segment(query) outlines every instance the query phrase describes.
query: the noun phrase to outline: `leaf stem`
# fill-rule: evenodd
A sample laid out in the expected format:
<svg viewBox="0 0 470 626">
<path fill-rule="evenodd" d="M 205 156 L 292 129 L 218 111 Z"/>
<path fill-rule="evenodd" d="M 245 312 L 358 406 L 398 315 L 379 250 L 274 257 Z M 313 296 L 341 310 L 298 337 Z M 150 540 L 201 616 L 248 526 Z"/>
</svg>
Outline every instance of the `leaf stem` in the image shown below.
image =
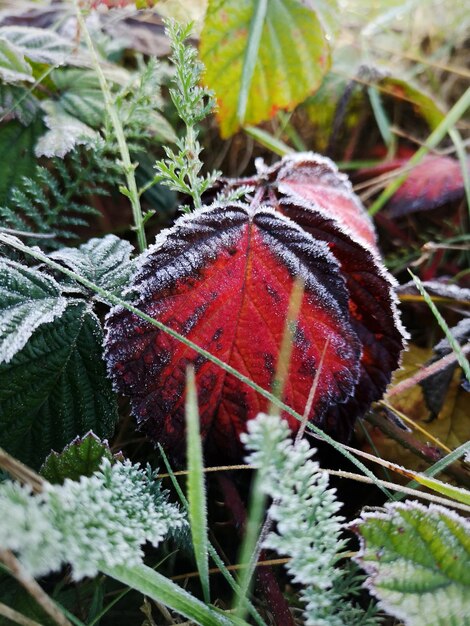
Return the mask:
<svg viewBox="0 0 470 626">
<path fill-rule="evenodd" d="M 147 246 L 139 193 L 135 177 L 135 164 L 132 163 L 122 124 L 113 102 L 112 95 L 102 68 L 80 8 L 77 0 L 74 0 L 74 2 L 78 23 L 82 32 L 90 54 L 93 66 L 98 78 L 103 96 L 106 111 L 111 121 L 115 133 L 119 148 L 123 169 L 127 183 L 127 187 L 123 187 L 119 190 L 130 200 L 134 221 L 134 229 L 136 232 L 139 250 L 143 252 Z"/>
</svg>

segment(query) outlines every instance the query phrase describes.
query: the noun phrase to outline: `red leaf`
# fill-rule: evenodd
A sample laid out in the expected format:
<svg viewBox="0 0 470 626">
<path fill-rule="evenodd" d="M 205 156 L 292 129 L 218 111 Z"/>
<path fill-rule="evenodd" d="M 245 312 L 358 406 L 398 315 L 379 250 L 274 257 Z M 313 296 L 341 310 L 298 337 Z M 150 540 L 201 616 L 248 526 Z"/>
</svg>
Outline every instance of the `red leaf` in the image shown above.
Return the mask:
<svg viewBox="0 0 470 626">
<path fill-rule="evenodd" d="M 174 227 L 162 235 L 150 252 L 134 283 L 139 295 L 134 302 L 140 309 L 176 330 L 269 390 L 272 382 L 294 277 L 300 274 L 306 283 L 284 400 L 288 404 L 302 414 L 326 340 L 329 346 L 320 375 L 312 416 L 320 425 L 328 408 L 349 399 L 358 379 L 361 347 L 348 315 L 348 295 L 336 261 L 323 242 L 316 241 L 296 225 L 271 209 L 238 205 L 226 208 L 215 206 L 178 220 Z M 108 318 L 107 357 L 110 371 L 118 390 L 131 397 L 133 411 L 142 427 L 154 441 L 159 441 L 175 454 L 182 451 L 184 428 L 184 389 L 186 366 L 191 362 L 195 364 L 203 437 L 208 439 L 209 452 L 234 459 L 240 456 L 239 434 L 245 429 L 246 421 L 267 408 L 265 400 L 244 384 L 195 352 L 126 310 L 118 308 Z M 298 421 L 286 416 L 293 430 L 298 428 Z"/>
<path fill-rule="evenodd" d="M 376 252 L 360 244 L 347 234 L 339 221 L 328 216 L 325 211 L 291 203 L 288 199 L 283 199 L 278 203 L 277 209 L 292 219 L 317 240 L 325 241 L 338 261 L 349 292 L 349 312 L 351 316 L 351 323 L 362 344 L 361 370 L 355 393 L 350 399 L 335 410 L 330 409 L 328 430 L 341 439 L 346 439 L 357 416 L 363 414 L 373 401 L 380 399 L 390 379 L 391 372 L 396 369 L 403 346 L 403 335 L 396 311 L 396 298 L 392 289 L 393 283 L 391 278 L 385 270 Z"/>
<path fill-rule="evenodd" d="M 464 197 L 464 184 L 461 165 L 458 160 L 448 157 L 430 155 L 425 157 L 421 163 L 412 169 L 405 181 L 387 204 L 387 214 L 391 217 L 400 217 L 410 213 L 431 210 Z M 407 166 L 408 159 L 396 159 L 391 162 L 386 162 L 375 167 L 359 172 L 360 179 L 369 179 L 398 168 Z"/>
<path fill-rule="evenodd" d="M 376 247 L 376 237 L 373 225 L 358 197 L 353 193 L 351 184 L 345 174 L 339 173 L 335 165 L 328 159 L 312 153 L 301 153 L 292 158 L 284 159 L 278 164 L 268 170 L 270 177 L 274 175 L 278 194 L 302 199 L 317 208 L 325 210 L 329 216 L 340 221 L 343 227 L 350 231 L 351 236 L 358 241 Z"/>
<path fill-rule="evenodd" d="M 159 237 L 134 281 L 135 305 L 234 367 L 268 391 L 271 387 L 294 278 L 300 274 L 306 285 L 283 401 L 302 414 L 327 341 L 328 345 L 310 418 L 336 437 L 345 440 L 350 436 L 355 419 L 367 410 L 371 402 L 380 398 L 399 360 L 404 334 L 397 315 L 393 281 L 380 261 L 370 220 L 347 180 L 329 160 L 309 153 L 286 158 L 269 169 L 260 164 L 257 178 L 223 182 L 228 189 L 248 183 L 256 187 L 252 205 L 213 206 L 183 218 Z M 249 419 L 268 407 L 263 397 L 203 357 L 126 310 L 117 307 L 108 318 L 107 359 L 117 389 L 131 398 L 133 411 L 145 431 L 175 454 L 183 452 L 185 371 L 189 362 L 195 364 L 203 435 L 210 456 L 235 460 L 241 455 L 239 436 Z M 285 414 L 294 432 L 300 424 Z"/>
</svg>

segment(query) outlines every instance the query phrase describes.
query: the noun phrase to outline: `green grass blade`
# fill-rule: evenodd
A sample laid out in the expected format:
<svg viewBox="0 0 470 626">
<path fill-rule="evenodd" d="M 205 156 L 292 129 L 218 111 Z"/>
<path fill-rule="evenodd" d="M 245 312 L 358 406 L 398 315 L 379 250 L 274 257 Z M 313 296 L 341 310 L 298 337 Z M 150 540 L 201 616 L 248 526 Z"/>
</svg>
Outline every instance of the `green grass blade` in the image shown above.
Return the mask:
<svg viewBox="0 0 470 626">
<path fill-rule="evenodd" d="M 264 147 L 276 154 L 280 156 L 284 156 L 288 154 L 293 154 L 295 151 L 282 141 L 262 129 L 252 126 L 246 126 L 244 129 L 246 133 Z"/>
<path fill-rule="evenodd" d="M 6 234 L 0 232 L 0 242 L 24 253 L 44 263 L 48 266 L 80 283 L 98 294 L 110 304 L 122 306 L 150 324 L 168 334 L 221 368 L 226 372 L 232 375 L 262 396 L 293 417 L 302 422 L 303 416 L 277 398 L 269 391 L 254 382 L 236 369 L 185 337 L 157 320 L 146 314 L 125 300 L 100 287 L 88 279 L 57 263 L 40 251 L 25 245 L 17 239 Z M 383 491 L 388 498 L 393 498 L 392 494 L 382 486 L 376 476 L 342 444 L 336 441 L 313 423 L 309 423 L 308 428 L 322 440 L 330 445 L 360 470 L 363 474 L 371 479 L 377 487 Z"/>
<path fill-rule="evenodd" d="M 249 92 L 258 56 L 261 38 L 268 5 L 268 0 L 255 0 L 256 6 L 251 20 L 249 34 L 243 64 L 240 89 L 238 96 L 237 111 L 237 118 L 242 126 L 245 118 Z"/>
<path fill-rule="evenodd" d="M 466 356 L 462 351 L 461 347 L 452 334 L 447 324 L 434 303 L 425 289 L 423 284 L 420 279 L 409 270 L 415 284 L 426 303 L 429 307 L 439 325 L 444 332 L 449 344 L 456 356 L 457 360 L 463 371 L 469 383 L 470 383 L 470 364 Z"/>
<path fill-rule="evenodd" d="M 430 135 L 424 145 L 418 150 L 408 162 L 407 166 L 410 168 L 407 172 L 396 178 L 389 184 L 371 206 L 368 213 L 373 216 L 381 209 L 400 187 L 408 177 L 414 166 L 418 165 L 429 151 L 437 146 L 444 137 L 464 114 L 470 105 L 470 87 L 466 91 L 451 109 L 446 116 Z"/>
<path fill-rule="evenodd" d="M 141 564 L 132 567 L 119 565 L 100 569 L 103 573 L 136 590 L 155 601 L 160 603 L 202 626 L 233 626 L 241 623 L 222 613 L 213 609 L 194 597 L 171 580 L 163 576 L 146 565 Z M 249 626 L 244 622 L 244 626 Z"/>
<path fill-rule="evenodd" d="M 426 476 L 433 477 L 441 472 L 449 465 L 453 463 L 466 454 L 470 452 L 470 441 L 467 441 L 424 471 L 422 474 Z M 412 480 L 405 486 L 408 488 L 415 488 L 419 486 L 419 482 Z M 394 499 L 400 500 L 407 496 L 405 494 L 400 494 Z"/>
<path fill-rule="evenodd" d="M 449 130 L 449 135 L 453 142 L 460 162 L 467 204 L 468 211 L 470 212 L 470 177 L 467 153 L 461 136 L 455 127 Z"/>
<path fill-rule="evenodd" d="M 212 559 L 234 592 L 245 604 L 247 610 L 258 626 L 267 626 L 249 599 L 242 592 L 240 587 L 210 542 L 209 541 L 208 546 L 209 555 Z M 188 510 L 188 502 L 182 490 L 172 469 L 168 459 L 161 445 L 159 443 L 159 450 L 173 486 L 183 506 Z"/>
<path fill-rule="evenodd" d="M 187 463 L 188 473 L 187 478 L 188 512 L 192 539 L 194 548 L 195 558 L 199 574 L 205 602 L 210 603 L 209 569 L 208 564 L 208 542 L 206 496 L 203 457 L 196 386 L 194 368 L 189 366 L 187 372 L 186 397 L 185 407 L 186 413 L 187 439 Z"/>
<path fill-rule="evenodd" d="M 367 90 L 370 102 L 380 133 L 385 144 L 389 150 L 393 147 L 394 141 L 394 136 L 391 131 L 389 119 L 383 105 L 379 92 L 375 86 L 370 86 Z"/>
</svg>

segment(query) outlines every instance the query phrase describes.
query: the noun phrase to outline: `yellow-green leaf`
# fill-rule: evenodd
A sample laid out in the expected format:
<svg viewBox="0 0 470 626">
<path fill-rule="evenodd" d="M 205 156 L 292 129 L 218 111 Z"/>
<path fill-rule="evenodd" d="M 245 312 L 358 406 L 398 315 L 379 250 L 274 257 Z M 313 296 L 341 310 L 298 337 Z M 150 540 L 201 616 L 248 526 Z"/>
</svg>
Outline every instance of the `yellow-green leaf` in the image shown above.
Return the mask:
<svg viewBox="0 0 470 626">
<path fill-rule="evenodd" d="M 296 0 L 268 0 L 263 11 L 258 10 L 263 0 L 210 0 L 201 39 L 200 48 L 201 57 L 206 66 L 205 82 L 216 94 L 221 135 L 227 137 L 234 133 L 242 124 L 256 124 L 269 119 L 280 109 L 292 109 L 318 88 L 330 64 L 329 46 L 317 13 Z"/>
</svg>

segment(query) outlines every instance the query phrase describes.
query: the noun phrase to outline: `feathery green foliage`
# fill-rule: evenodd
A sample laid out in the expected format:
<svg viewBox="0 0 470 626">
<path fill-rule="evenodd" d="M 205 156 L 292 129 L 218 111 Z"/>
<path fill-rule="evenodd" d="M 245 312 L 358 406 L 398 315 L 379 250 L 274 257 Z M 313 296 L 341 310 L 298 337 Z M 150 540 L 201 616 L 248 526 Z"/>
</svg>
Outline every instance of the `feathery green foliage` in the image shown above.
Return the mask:
<svg viewBox="0 0 470 626">
<path fill-rule="evenodd" d="M 276 530 L 270 532 L 263 539 L 263 546 L 291 558 L 286 567 L 294 582 L 302 584 L 301 598 L 305 605 L 304 617 L 306 626 L 349 626 L 363 623 L 364 612 L 349 603 L 339 592 L 343 571 L 337 567 L 340 552 L 345 546 L 345 541 L 340 538 L 344 519 L 337 514 L 342 505 L 336 499 L 335 490 L 328 487 L 329 477 L 312 458 L 315 452 L 304 438 L 294 443 L 288 424 L 276 415 L 259 414 L 257 418 L 249 421 L 247 427 L 248 432 L 241 437 L 249 453 L 246 460 L 258 469 L 260 490 L 274 500 L 268 511 L 268 518 L 276 523 Z"/>
</svg>

